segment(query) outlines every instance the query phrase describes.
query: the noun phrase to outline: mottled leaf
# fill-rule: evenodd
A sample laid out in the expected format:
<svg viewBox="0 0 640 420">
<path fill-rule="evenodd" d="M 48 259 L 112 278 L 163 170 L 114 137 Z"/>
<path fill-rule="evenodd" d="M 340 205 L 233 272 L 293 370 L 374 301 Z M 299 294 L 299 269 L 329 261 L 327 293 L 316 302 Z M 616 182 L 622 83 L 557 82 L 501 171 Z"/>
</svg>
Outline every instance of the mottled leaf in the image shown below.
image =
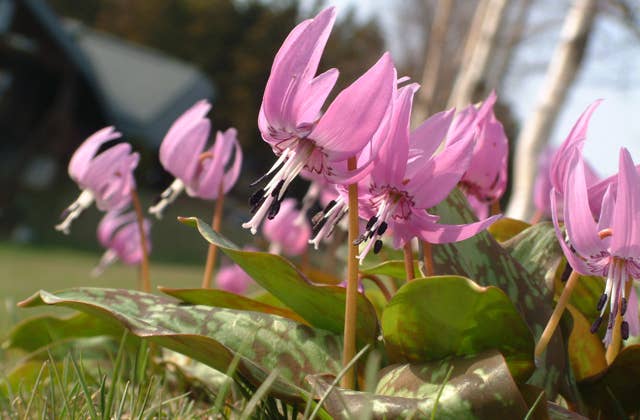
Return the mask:
<svg viewBox="0 0 640 420">
<path fill-rule="evenodd" d="M 570 298 L 570 303 L 584 315 L 586 319 L 592 322 L 599 316 L 599 312 L 597 309 L 597 305 L 600 298 L 604 291 L 605 285 L 605 281 L 602 277 L 590 276 L 580 276 L 578 282 L 575 286 Z"/>
<path fill-rule="evenodd" d="M 569 340 L 569 355 L 573 371 L 577 381 L 599 374 L 607 368 L 607 364 L 605 356 L 605 349 L 600 337 L 596 334 L 592 334 L 590 330 L 591 324 L 576 308 L 569 304 L 567 308 L 573 319 L 573 326 Z"/>
<path fill-rule="evenodd" d="M 512 238 L 531 226 L 530 224 L 519 220 L 505 217 L 503 217 L 491 225 L 487 230 L 497 241 L 502 242 L 506 241 Z"/>
<path fill-rule="evenodd" d="M 418 363 L 458 356 L 471 356 L 493 349 L 500 350 L 505 357 L 513 374 L 524 382 L 533 371 L 533 355 L 534 343 L 530 331 L 513 304 L 501 290 L 495 287 L 481 287 L 468 279 L 456 276 L 439 276 L 413 280 L 400 288 L 383 311 L 382 326 L 386 349 L 392 362 Z"/>
<path fill-rule="evenodd" d="M 42 291 L 23 302 L 21 306 L 53 305 L 73 308 L 102 319 L 115 320 L 136 335 L 183 354 L 224 372 L 236 353 L 242 356 L 237 374 L 254 385 L 260 384 L 270 372 L 277 368 L 282 377 L 273 385 L 272 392 L 286 398 L 297 398 L 306 375 L 318 373 L 337 373 L 341 365 L 341 337 L 326 331 L 311 328 L 282 317 L 268 314 L 180 303 L 171 298 L 131 290 L 88 288 L 76 288 L 54 294 Z"/>
<path fill-rule="evenodd" d="M 83 313 L 77 313 L 69 316 L 59 317 L 48 315 L 41 315 L 26 319 L 22 321 L 12 328 L 3 344 L 3 348 L 10 348 L 19 349 L 30 353 L 48 346 L 56 342 L 71 342 L 75 339 L 96 337 L 106 335 L 121 338 L 123 329 L 118 323 L 108 319 L 102 319 Z"/>
<path fill-rule="evenodd" d="M 243 296 L 217 289 L 177 289 L 173 288 L 159 287 L 159 290 L 182 301 L 187 303 L 225 308 L 259 312 L 277 315 L 288 318 L 300 323 L 307 324 L 301 317 L 291 310 L 270 305 Z"/>
<path fill-rule="evenodd" d="M 528 272 L 537 278 L 543 278 L 548 286 L 552 286 L 555 275 L 562 260 L 563 254 L 560 245 L 558 244 L 554 229 L 552 224 L 548 222 L 542 222 L 528 228 L 501 245 L 510 252 L 510 253 L 522 266 Z"/>
<path fill-rule="evenodd" d="M 429 419 L 435 410 L 436 419 L 488 419 L 505 418 L 522 419 L 527 414 L 528 408 L 511 376 L 502 356 L 496 352 L 488 352 L 473 358 L 461 358 L 424 364 L 411 364 L 390 366 L 382 371 L 381 378 L 375 393 L 367 393 L 335 388 L 330 392 L 324 406 L 333 417 L 339 419 L 365 418 L 369 411 L 374 419 L 391 419 L 400 418 Z M 322 395 L 330 388 L 327 379 L 315 376 L 307 379 L 316 387 L 316 395 Z"/>
<path fill-rule="evenodd" d="M 472 279 L 481 286 L 496 286 L 502 289 L 515 304 L 537 340 L 540 336 L 552 312 L 552 295 L 544 283 L 544 279 L 530 273 L 505 249 L 487 232 L 482 232 L 477 235 L 464 241 L 451 244 L 433 245 L 433 257 L 436 274 L 456 274 Z M 567 368 L 566 347 L 561 333 L 558 329 L 550 341 L 546 352 L 528 383 L 544 388 L 551 399 L 556 395 L 560 385 L 572 384 Z M 468 223 L 477 219 L 469 208 L 464 195 L 455 189 L 450 196 L 435 208 L 434 212 L 441 216 L 441 223 Z"/>
<path fill-rule="evenodd" d="M 196 227 L 204 238 L 209 242 L 216 245 L 231 259 L 248 273 L 257 283 L 268 291 L 303 318 L 312 326 L 339 334 L 343 334 L 346 295 L 346 291 L 343 287 L 313 285 L 294 265 L 279 255 L 261 252 L 242 251 L 228 240 L 211 229 L 209 225 L 196 218 L 182 218 L 183 223 Z M 378 333 L 378 323 L 375 311 L 371 304 L 364 295 L 358 293 L 357 316 L 357 341 L 361 346 L 374 341 Z"/>
<path fill-rule="evenodd" d="M 584 400 L 589 406 L 603 409 L 602 418 L 619 418 L 619 407 L 623 408 L 627 414 L 635 413 L 640 410 L 640 367 L 640 345 L 632 345 L 624 348 L 618 355 L 610 366 L 603 372 L 593 377 L 587 378 L 579 382 L 579 387 L 584 396 Z"/>
</svg>

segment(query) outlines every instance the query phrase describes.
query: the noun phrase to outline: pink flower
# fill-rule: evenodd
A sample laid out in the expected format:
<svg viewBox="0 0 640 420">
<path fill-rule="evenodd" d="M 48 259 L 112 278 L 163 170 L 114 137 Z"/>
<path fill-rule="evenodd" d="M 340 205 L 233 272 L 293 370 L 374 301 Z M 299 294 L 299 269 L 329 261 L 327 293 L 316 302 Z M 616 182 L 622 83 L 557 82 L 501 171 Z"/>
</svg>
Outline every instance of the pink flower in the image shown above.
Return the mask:
<svg viewBox="0 0 640 420">
<path fill-rule="evenodd" d="M 304 21 L 293 29 L 276 55 L 266 87 L 258 120 L 259 127 L 263 138 L 279 157 L 271 169 L 257 183 L 271 175 L 271 179 L 265 187 L 252 195 L 250 203 L 254 217 L 242 226 L 255 233 L 264 217 L 273 218 L 278 212 L 288 186 L 302 170 L 306 170 L 334 182 L 346 184 L 353 182 L 370 170 L 376 153 L 368 153 L 369 159 L 353 173 L 347 170 L 346 159 L 358 154 L 367 146 L 382 124 L 390 102 L 395 75 L 393 64 L 388 54 L 384 54 L 376 64 L 350 86 L 338 94 L 322 116 L 321 109 L 337 79 L 338 71 L 334 68 L 315 77 L 320 58 L 335 18 L 335 8 L 328 8 L 312 19 Z"/>
<path fill-rule="evenodd" d="M 469 201 L 479 218 L 487 218 L 489 211 L 489 205 L 499 199 L 504 194 L 507 185 L 508 139 L 501 124 L 496 118 L 493 111 L 493 107 L 497 97 L 493 91 L 483 104 L 476 117 L 477 125 L 477 137 L 470 164 L 460 182 L 460 186 L 469 198 Z"/>
<path fill-rule="evenodd" d="M 128 265 L 138 264 L 142 261 L 143 255 L 141 244 L 141 240 L 135 212 L 122 213 L 118 211 L 107 212 L 98 225 L 97 236 L 99 241 L 107 250 L 103 255 L 98 266 L 94 269 L 93 274 L 98 275 L 102 273 L 108 266 L 119 260 Z M 151 223 L 145 218 L 143 225 L 145 231 L 147 251 L 150 253 L 151 249 L 150 234 Z"/>
<path fill-rule="evenodd" d="M 62 214 L 63 221 L 54 228 L 68 234 L 72 222 L 87 208 L 95 201 L 98 208 L 104 211 L 119 210 L 127 206 L 131 200 L 131 193 L 135 186 L 133 172 L 139 162 L 139 155 L 132 152 L 131 146 L 127 143 L 119 143 L 99 153 L 99 149 L 107 142 L 120 138 L 121 134 L 112 127 L 106 127 L 95 133 L 85 140 L 73 154 L 68 167 L 68 173 L 83 191 L 78 198 Z"/>
<path fill-rule="evenodd" d="M 253 281 L 249 275 L 241 268 L 235 264 L 229 264 L 221 267 L 216 276 L 216 284 L 218 289 L 237 294 L 242 294 L 246 292 L 249 286 Z"/>
<path fill-rule="evenodd" d="M 177 178 L 161 195 L 159 202 L 150 208 L 150 212 L 160 218 L 165 207 L 174 201 L 185 189 L 190 196 L 212 200 L 217 199 L 221 187 L 223 193 L 227 193 L 234 185 L 238 178 L 240 172 L 242 160 L 242 152 L 237 139 L 237 132 L 233 127 L 223 132 L 217 132 L 215 142 L 209 149 L 205 150 L 210 131 L 210 122 L 206 115 L 212 107 L 207 101 L 203 100 L 198 102 L 177 119 L 167 133 L 160 147 L 160 160 L 164 168 Z"/>
<path fill-rule="evenodd" d="M 279 214 L 274 218 L 265 222 L 263 229 L 263 233 L 265 237 L 271 244 L 270 252 L 278 254 L 282 253 L 287 255 L 294 256 L 300 255 L 306 250 L 311 234 L 311 229 L 306 219 L 299 217 L 300 213 L 296 208 L 296 200 L 288 198 L 282 201 L 282 203 Z"/>
<path fill-rule="evenodd" d="M 375 253 L 383 246 L 380 238 L 389 228 L 392 232 L 395 247 L 399 248 L 415 237 L 431 243 L 445 243 L 458 241 L 471 237 L 494 222 L 498 216 L 468 225 L 445 225 L 437 223 L 440 217 L 428 213 L 427 210 L 442 201 L 458 183 L 468 167 L 474 146 L 475 118 L 465 118 L 450 130 L 454 111 L 441 112 L 429 118 L 413 132 L 408 132 L 413 96 L 419 85 L 411 84 L 397 90 L 394 95 L 393 112 L 389 122 L 388 136 L 380 147 L 380 157 L 371 173 L 359 183 L 360 218 L 368 219 L 365 233 L 358 238 L 359 243 L 368 242 L 358 257 L 362 261 L 373 246 Z M 442 141 L 448 136 L 446 146 L 440 153 L 434 154 Z"/>
<path fill-rule="evenodd" d="M 551 166 L 551 162 L 556 151 L 551 147 L 546 147 L 538 158 L 537 167 L 537 172 L 534 184 L 534 204 L 541 217 L 551 217 L 550 193 L 552 188 L 550 172 Z"/>
<path fill-rule="evenodd" d="M 604 341 L 606 345 L 610 343 L 616 315 L 621 312 L 625 319 L 622 324 L 622 336 L 625 340 L 629 334 L 630 324 L 625 285 L 640 275 L 640 177 L 627 150 L 622 148 L 620 152 L 619 172 L 617 178 L 617 195 L 610 186 L 604 194 L 597 223 L 594 219 L 589 203 L 585 166 L 578 149 L 570 150 L 566 156 L 566 172 L 564 187 L 564 207 L 563 212 L 566 231 L 566 240 L 561 231 L 558 220 L 560 193 L 553 190 L 551 194 L 552 215 L 557 235 L 566 257 L 573 269 L 581 274 L 607 277 L 605 291 L 598 304 L 600 315 L 591 328 L 594 333 L 601 324 L 607 303 L 609 303 L 610 313 Z M 601 239 L 598 233 L 606 229 L 611 229 L 611 236 Z M 637 319 L 632 321 L 637 325 Z"/>
</svg>

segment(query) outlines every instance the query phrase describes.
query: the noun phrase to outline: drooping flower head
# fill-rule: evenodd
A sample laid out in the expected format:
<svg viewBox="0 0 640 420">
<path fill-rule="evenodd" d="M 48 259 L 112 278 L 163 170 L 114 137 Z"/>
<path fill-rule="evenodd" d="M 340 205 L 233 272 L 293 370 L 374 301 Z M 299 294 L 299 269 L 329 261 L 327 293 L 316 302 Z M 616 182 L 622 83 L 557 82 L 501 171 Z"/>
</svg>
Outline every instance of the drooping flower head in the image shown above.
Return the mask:
<svg viewBox="0 0 640 420">
<path fill-rule="evenodd" d="M 639 322 L 629 318 L 628 301 L 626 290 L 627 283 L 640 277 L 640 179 L 628 151 L 622 147 L 620 153 L 619 172 L 617 176 L 617 194 L 610 185 L 603 195 L 601 209 L 596 223 L 589 204 L 585 166 L 579 150 L 569 150 L 565 156 L 567 171 L 562 195 L 554 189 L 551 194 L 552 214 L 557 236 L 567 259 L 574 270 L 581 274 L 607 277 L 605 291 L 598 304 L 600 315 L 591 328 L 594 333 L 601 324 L 607 304 L 611 308 L 604 341 L 606 345 L 610 344 L 616 316 L 619 312 L 625 319 L 622 324 L 622 336 L 625 340 L 630 334 L 630 324 L 635 328 Z M 558 215 L 562 211 L 564 217 L 566 240 L 561 231 Z M 563 210 L 559 209 L 559 200 L 564 197 Z"/>
<path fill-rule="evenodd" d="M 135 186 L 133 172 L 139 162 L 139 154 L 133 152 L 130 144 L 122 142 L 99 152 L 105 143 L 121 138 L 121 134 L 112 127 L 106 127 L 95 133 L 85 140 L 73 154 L 68 167 L 68 173 L 83 191 L 78 198 L 62 214 L 63 221 L 54 228 L 68 234 L 72 222 L 87 208 L 95 201 L 98 208 L 103 211 L 120 210 L 127 206 L 131 201 L 131 193 Z"/>
<path fill-rule="evenodd" d="M 506 190 L 507 182 L 508 151 L 509 147 L 508 140 L 502 125 L 496 118 L 492 110 L 497 98 L 493 91 L 484 102 L 476 117 L 476 128 L 477 132 L 475 145 L 469 167 L 459 183 L 479 218 L 486 218 L 489 213 L 489 205 L 500 199 Z"/>
<path fill-rule="evenodd" d="M 216 285 L 218 289 L 237 294 L 242 294 L 246 292 L 249 286 L 254 281 L 241 267 L 236 264 L 223 264 L 216 275 Z M 247 250 L 255 251 L 255 249 L 244 249 Z"/>
<path fill-rule="evenodd" d="M 356 171 L 350 173 L 345 162 L 371 143 L 371 139 L 381 126 L 391 99 L 392 89 L 395 78 L 395 70 L 388 54 L 384 54 L 374 66 L 338 95 L 322 115 L 321 108 L 337 80 L 338 72 L 335 68 L 316 76 L 319 61 L 335 19 L 335 8 L 327 8 L 314 18 L 304 21 L 293 29 L 276 55 L 266 87 L 258 120 L 259 127 L 263 138 L 279 157 L 274 165 L 260 181 L 268 176 L 273 176 L 266 186 L 252 195 L 250 203 L 254 217 L 243 225 L 255 234 L 264 217 L 273 218 L 278 212 L 288 186 L 303 169 L 337 183 L 350 183 L 365 175 L 375 158 L 375 153 L 369 153 L 370 159 Z"/>
<path fill-rule="evenodd" d="M 263 233 L 265 237 L 271 244 L 270 252 L 278 254 L 281 253 L 291 256 L 296 256 L 302 254 L 306 250 L 311 234 L 311 229 L 306 219 L 299 217 L 300 211 L 296 209 L 296 200 L 287 197 L 282 203 L 280 211 L 276 217 L 265 222 L 263 228 Z"/>
<path fill-rule="evenodd" d="M 450 130 L 454 114 L 454 110 L 439 113 L 429 118 L 413 132 L 408 132 L 413 96 L 419 85 L 411 84 L 394 91 L 393 107 L 386 138 L 380 147 L 380 157 L 371 173 L 358 183 L 360 216 L 367 221 L 366 229 L 357 242 L 367 242 L 358 259 L 362 261 L 372 247 L 376 253 L 383 246 L 379 238 L 389 229 L 393 233 L 394 247 L 399 248 L 415 237 L 431 243 L 445 243 L 459 241 L 474 235 L 494 222 L 498 216 L 467 225 L 446 225 L 438 223 L 439 217 L 426 211 L 442 201 L 458 183 L 469 165 L 474 144 L 475 127 L 477 123 L 475 118 L 465 118 L 454 130 Z M 446 146 L 440 153 L 435 152 L 446 137 Z"/>
<path fill-rule="evenodd" d="M 117 211 L 112 211 L 105 214 L 98 226 L 97 231 L 97 236 L 100 243 L 106 250 L 101 259 L 98 265 L 93 272 L 94 275 L 99 275 L 109 266 L 118 260 L 128 265 L 139 264 L 143 258 L 143 251 L 141 245 L 140 233 L 136 218 L 135 212 L 131 211 L 124 213 Z M 150 220 L 144 219 L 143 228 L 145 232 L 147 253 L 151 251 L 150 231 L 151 225 Z"/>
<path fill-rule="evenodd" d="M 160 201 L 148 210 L 160 218 L 165 207 L 175 200 L 185 190 L 190 196 L 211 200 L 217 199 L 220 192 L 227 193 L 234 185 L 238 178 L 242 162 L 242 152 L 237 139 L 237 132 L 234 128 L 230 128 L 224 132 L 217 131 L 215 142 L 210 148 L 206 149 L 206 145 L 210 134 L 211 124 L 206 115 L 212 107 L 207 101 L 202 100 L 198 102 L 177 119 L 170 128 L 162 142 L 159 155 L 161 163 L 166 170 L 176 177 L 173 183 L 160 195 Z"/>
</svg>

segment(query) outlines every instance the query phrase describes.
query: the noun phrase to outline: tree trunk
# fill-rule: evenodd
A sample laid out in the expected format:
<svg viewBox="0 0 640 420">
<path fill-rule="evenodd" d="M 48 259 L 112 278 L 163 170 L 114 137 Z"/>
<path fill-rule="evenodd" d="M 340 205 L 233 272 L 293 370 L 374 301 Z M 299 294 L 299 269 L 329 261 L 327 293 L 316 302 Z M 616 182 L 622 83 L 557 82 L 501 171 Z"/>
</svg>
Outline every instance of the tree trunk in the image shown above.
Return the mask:
<svg viewBox="0 0 640 420">
<path fill-rule="evenodd" d="M 472 43 L 473 47 L 469 59 L 463 59 L 460 71 L 449 100 L 449 105 L 459 108 L 470 104 L 475 98 L 478 93 L 484 94 L 486 84 L 485 80 L 492 58 L 498 45 L 498 35 L 504 21 L 509 3 L 509 0 L 484 0 L 485 4 L 480 3 L 477 13 L 482 15 L 482 23 L 478 29 L 475 28 L 475 19 L 469 34 L 468 43 Z M 465 57 L 467 52 L 468 48 L 465 48 Z"/>
<path fill-rule="evenodd" d="M 564 103 L 566 95 L 578 72 L 584 55 L 596 12 L 597 0 L 576 0 L 566 18 L 563 26 L 561 39 L 549 65 L 546 79 L 537 105 L 531 117 L 527 119 L 518 138 L 514 165 L 515 171 L 513 193 L 507 212 L 510 217 L 523 220 L 529 220 L 533 213 L 533 188 L 537 164 L 537 158 L 544 147 L 547 143 L 560 108 Z"/>
</svg>

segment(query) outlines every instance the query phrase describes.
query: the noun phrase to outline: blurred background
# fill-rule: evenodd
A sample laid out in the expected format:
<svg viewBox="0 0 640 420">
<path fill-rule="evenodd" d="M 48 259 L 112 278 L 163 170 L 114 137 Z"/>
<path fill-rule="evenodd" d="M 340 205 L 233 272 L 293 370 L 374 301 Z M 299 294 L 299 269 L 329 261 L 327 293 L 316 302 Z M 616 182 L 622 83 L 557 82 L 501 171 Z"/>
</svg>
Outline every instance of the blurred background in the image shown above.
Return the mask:
<svg viewBox="0 0 640 420">
<path fill-rule="evenodd" d="M 322 59 L 321 68 L 338 67 L 341 73 L 335 95 L 375 62 L 382 52 L 390 49 L 401 74 L 423 84 L 415 103 L 415 121 L 451 106 L 461 106 L 484 99 L 494 88 L 500 97 L 496 111 L 513 145 L 511 157 L 518 156 L 520 206 L 510 206 L 510 211 L 523 218 L 530 210 L 528 179 L 532 179 L 531 167 L 544 144 L 561 142 L 582 110 L 597 97 L 607 99 L 593 118 L 585 154 L 602 176 L 616 171 L 618 147 L 625 144 L 637 160 L 640 151 L 640 33 L 640 3 L 636 0 L 343 0 L 339 1 L 247 0 L 0 0 L 0 296 L 18 300 L 40 288 L 57 289 L 74 285 L 135 287 L 135 268 L 118 266 L 98 278 L 88 277 L 101 252 L 94 235 L 100 212 L 91 208 L 74 224 L 70 237 L 53 230 L 60 213 L 78 194 L 77 186 L 67 177 L 66 167 L 72 152 L 89 134 L 107 125 L 115 125 L 142 156 L 136 175 L 145 208 L 172 180 L 157 162 L 158 147 L 171 122 L 198 99 L 206 98 L 213 102 L 212 118 L 214 130 L 236 126 L 244 152 L 243 176 L 226 203 L 224 233 L 240 244 L 261 243 L 239 228 L 247 218 L 248 185 L 273 163 L 273 154 L 259 136 L 256 121 L 264 87 L 275 52 L 296 23 L 330 4 L 338 6 L 338 19 Z M 156 284 L 185 288 L 198 285 L 207 247 L 196 232 L 175 222 L 176 215 L 211 218 L 213 203 L 181 197 L 153 227 L 152 281 Z M 293 194 L 302 195 L 307 188 L 302 180 Z"/>
</svg>

